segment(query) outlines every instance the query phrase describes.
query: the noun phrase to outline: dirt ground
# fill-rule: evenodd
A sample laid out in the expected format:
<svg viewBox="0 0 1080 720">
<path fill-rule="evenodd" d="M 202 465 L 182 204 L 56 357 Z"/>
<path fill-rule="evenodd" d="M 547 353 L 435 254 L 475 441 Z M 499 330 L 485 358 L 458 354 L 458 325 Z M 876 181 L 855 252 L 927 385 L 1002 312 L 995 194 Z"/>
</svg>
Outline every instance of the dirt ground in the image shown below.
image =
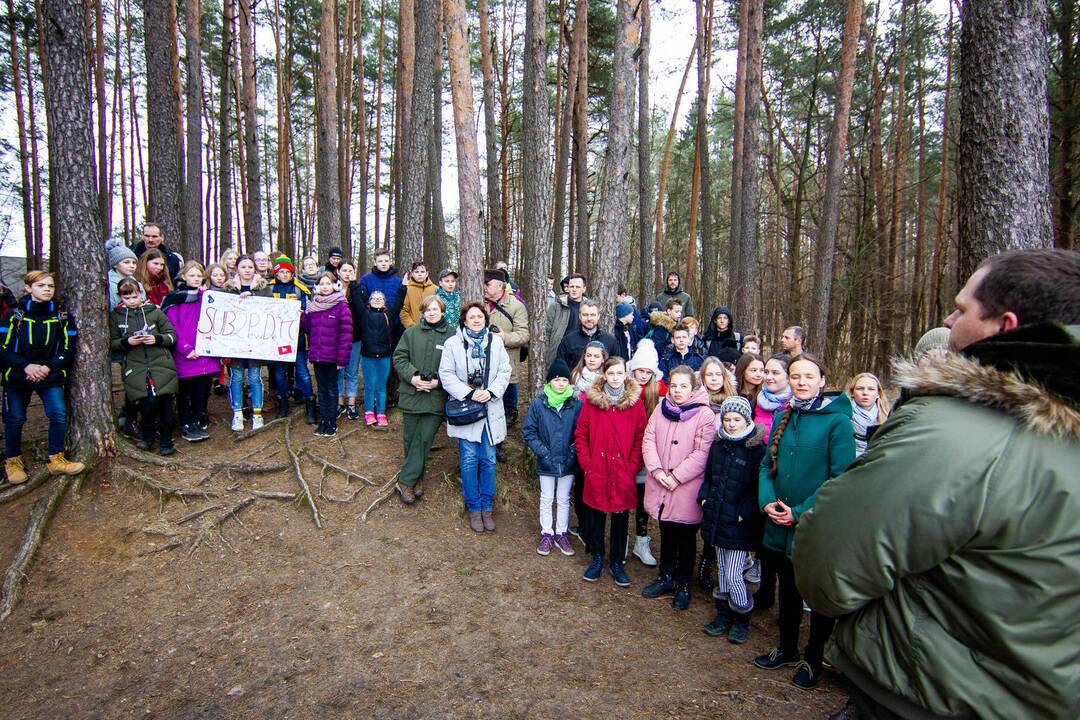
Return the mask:
<svg viewBox="0 0 1080 720">
<path fill-rule="evenodd" d="M 666 599 L 645 601 L 639 591 L 654 575 L 634 559 L 627 563 L 633 586 L 618 589 L 607 574 L 596 585 L 582 581 L 585 554 L 537 556 L 537 484 L 525 471 L 524 450 L 512 431 L 510 463 L 498 467 L 497 533 L 477 536 L 466 528 L 456 475 L 457 449 L 441 433 L 428 466 L 426 499 L 409 509 L 392 497 L 361 520 L 377 489 L 366 486 L 349 504 L 318 500 L 325 528 L 317 531 L 306 508 L 295 502 L 260 499 L 211 532 L 189 557 L 190 540 L 216 515 L 212 512 L 179 526 L 171 522 L 206 505 L 231 506 L 250 489 L 296 491 L 291 470 L 254 476 L 146 466 L 123 457 L 85 482 L 80 496 L 62 503 L 14 614 L 0 628 L 0 715 L 8 720 L 35 718 L 551 718 L 607 716 L 625 718 L 824 718 L 843 704 L 842 681 L 827 673 L 819 689 L 806 693 L 789 684 L 791 667 L 771 673 L 752 667 L 752 658 L 775 645 L 775 609 L 755 617 L 749 642 L 739 647 L 701 632 L 713 613 L 712 600 L 696 589 L 689 612 L 675 613 Z M 339 440 L 316 439 L 302 422 L 293 423 L 293 442 L 381 483 L 395 474 L 401 458 L 400 416 L 392 413 L 390 431 L 370 430 L 343 420 Z M 220 422 L 211 427 L 212 441 L 193 445 L 178 439 L 177 463 L 211 460 L 288 461 L 280 427 L 238 443 Z M 39 490 L 0 508 L 0 565 L 7 567 Z M 136 468 L 164 484 L 223 492 L 222 497 L 160 503 L 157 495 L 116 470 Z M 322 492 L 340 499 L 362 485 L 329 471 Z M 45 435 L 37 405 L 25 434 L 30 441 Z M 317 493 L 321 467 L 303 455 L 303 470 Z M 147 554 L 172 539 L 184 540 L 182 548 Z M 212 413 L 219 419 L 227 414 L 222 398 L 213 398 Z M 146 530 L 181 533 L 170 538 Z"/>
</svg>

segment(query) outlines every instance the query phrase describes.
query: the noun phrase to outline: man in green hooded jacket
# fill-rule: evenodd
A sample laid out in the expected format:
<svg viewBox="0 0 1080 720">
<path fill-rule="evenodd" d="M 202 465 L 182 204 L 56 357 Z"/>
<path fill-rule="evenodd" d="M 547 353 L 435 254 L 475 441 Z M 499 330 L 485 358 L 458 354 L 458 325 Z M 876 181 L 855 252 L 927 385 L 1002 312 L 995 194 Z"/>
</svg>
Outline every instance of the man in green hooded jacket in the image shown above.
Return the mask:
<svg viewBox="0 0 1080 720">
<path fill-rule="evenodd" d="M 904 392 L 901 404 L 870 441 L 868 452 L 844 474 L 823 486 L 813 507 L 796 529 L 793 558 L 798 586 L 813 609 L 838 618 L 828 658 L 855 685 L 850 703 L 833 718 L 1080 718 L 1080 254 L 1061 250 L 1012 251 L 991 258 L 978 268 L 956 298 L 956 309 L 946 321 L 954 354 L 921 364 L 897 362 L 894 379 Z"/>
</svg>

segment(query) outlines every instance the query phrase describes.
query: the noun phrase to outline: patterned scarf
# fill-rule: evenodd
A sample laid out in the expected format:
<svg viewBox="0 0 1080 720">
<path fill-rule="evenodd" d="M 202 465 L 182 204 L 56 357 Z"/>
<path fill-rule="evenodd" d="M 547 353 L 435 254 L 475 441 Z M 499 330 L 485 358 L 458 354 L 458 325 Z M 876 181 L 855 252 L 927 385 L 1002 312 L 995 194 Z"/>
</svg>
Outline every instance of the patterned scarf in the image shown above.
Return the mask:
<svg viewBox="0 0 1080 720">
<path fill-rule="evenodd" d="M 773 394 L 763 385 L 757 399 L 757 406 L 763 410 L 771 413 L 783 407 L 792 397 L 792 391 L 789 384 L 780 394 Z"/>
<path fill-rule="evenodd" d="M 200 288 L 192 288 L 182 280 L 177 283 L 175 290 L 167 295 L 163 301 L 160 308 L 163 312 L 171 307 L 189 303 L 195 303 L 200 301 Z"/>
<path fill-rule="evenodd" d="M 473 342 L 467 343 L 470 347 L 470 354 L 473 359 L 483 359 L 485 354 L 483 341 L 488 331 L 487 326 L 478 331 L 473 331 L 464 327 L 465 338 Z"/>
<path fill-rule="evenodd" d="M 820 407 L 823 396 L 820 392 L 819 394 L 811 398 L 803 399 L 792 398 L 791 402 L 791 406 L 802 411 L 817 409 L 816 408 Z"/>
<path fill-rule="evenodd" d="M 583 366 L 579 376 L 575 383 L 575 389 L 581 392 L 586 392 L 593 383 L 601 374 L 597 371 L 593 371 L 588 368 Z"/>
<path fill-rule="evenodd" d="M 603 390 L 613 405 L 623 396 L 626 390 L 625 383 L 617 388 L 612 387 L 611 385 L 605 382 Z"/>
<path fill-rule="evenodd" d="M 666 396 L 661 402 L 661 409 L 665 418 L 677 422 L 692 418 L 696 413 L 700 409 L 706 406 L 701 403 L 689 403 L 685 405 L 677 405 Z"/>
</svg>

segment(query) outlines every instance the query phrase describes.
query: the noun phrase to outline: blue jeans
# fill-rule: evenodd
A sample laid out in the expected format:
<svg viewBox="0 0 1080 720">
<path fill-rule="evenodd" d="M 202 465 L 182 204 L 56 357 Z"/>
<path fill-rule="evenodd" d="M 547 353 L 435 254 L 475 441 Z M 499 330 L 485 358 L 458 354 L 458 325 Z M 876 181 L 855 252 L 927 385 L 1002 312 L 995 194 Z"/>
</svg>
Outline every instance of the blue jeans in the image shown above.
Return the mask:
<svg viewBox="0 0 1080 720">
<path fill-rule="evenodd" d="M 295 385 L 304 400 L 310 399 L 312 395 L 312 386 L 311 377 L 307 362 L 308 355 L 307 351 L 298 351 L 296 355 L 295 368 Z M 273 374 L 276 392 L 281 397 L 287 397 L 290 393 L 288 382 L 288 367 L 294 363 L 280 362 L 271 364 L 271 370 Z"/>
<path fill-rule="evenodd" d="M 338 377 L 338 398 L 344 397 L 350 399 L 354 399 L 358 396 L 359 380 L 359 366 L 361 345 L 361 341 L 357 340 L 352 343 L 348 365 L 339 372 Z"/>
<path fill-rule="evenodd" d="M 460 468 L 462 479 L 462 492 L 467 512 L 491 511 L 496 488 L 496 462 L 495 449 L 485 428 L 480 442 L 459 439 Z"/>
<path fill-rule="evenodd" d="M 364 381 L 364 406 L 365 412 L 376 412 L 376 414 L 384 414 L 386 409 L 386 389 L 391 363 L 391 358 L 375 358 L 361 357 L 361 365 Z"/>
<path fill-rule="evenodd" d="M 3 396 L 2 414 L 5 437 L 5 458 L 21 456 L 21 432 L 26 420 L 26 411 L 35 389 L 5 388 Z M 48 419 L 48 452 L 50 456 L 63 452 L 66 430 L 66 409 L 63 386 L 54 386 L 36 390 L 43 403 L 45 414 Z"/>
<path fill-rule="evenodd" d="M 243 392 L 244 380 L 246 374 L 250 386 L 252 409 L 261 413 L 263 403 L 263 387 L 261 375 L 262 362 L 257 361 L 241 360 L 233 359 L 230 365 L 230 385 L 231 407 L 234 413 L 243 409 Z"/>
</svg>

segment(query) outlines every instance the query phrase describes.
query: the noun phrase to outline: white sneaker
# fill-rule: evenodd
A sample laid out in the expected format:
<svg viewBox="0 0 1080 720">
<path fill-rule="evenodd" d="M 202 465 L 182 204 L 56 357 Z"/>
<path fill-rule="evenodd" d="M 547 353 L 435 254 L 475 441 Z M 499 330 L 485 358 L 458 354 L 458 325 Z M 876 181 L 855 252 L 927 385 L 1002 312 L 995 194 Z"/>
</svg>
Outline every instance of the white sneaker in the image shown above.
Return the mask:
<svg viewBox="0 0 1080 720">
<path fill-rule="evenodd" d="M 645 566 L 654 567 L 657 565 L 657 561 L 651 552 L 650 545 L 652 539 L 648 536 L 637 536 L 634 544 L 633 555 L 637 557 Z"/>
<path fill-rule="evenodd" d="M 237 432 L 243 431 L 244 427 L 244 419 L 242 411 L 238 412 L 234 412 L 232 421 L 231 426 L 232 431 Z"/>
<path fill-rule="evenodd" d="M 262 428 L 264 425 L 263 417 L 260 415 L 253 415 L 252 422 L 252 430 L 256 430 Z"/>
</svg>

